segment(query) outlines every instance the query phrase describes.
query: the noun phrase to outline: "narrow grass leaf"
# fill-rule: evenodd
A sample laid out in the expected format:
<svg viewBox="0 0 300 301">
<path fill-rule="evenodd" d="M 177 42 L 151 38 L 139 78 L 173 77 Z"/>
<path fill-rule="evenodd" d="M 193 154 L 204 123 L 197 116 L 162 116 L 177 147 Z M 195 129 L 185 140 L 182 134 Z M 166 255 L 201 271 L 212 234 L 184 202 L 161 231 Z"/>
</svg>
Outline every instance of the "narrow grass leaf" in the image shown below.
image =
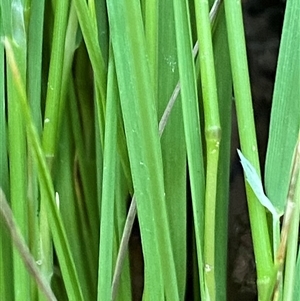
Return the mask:
<svg viewBox="0 0 300 301">
<path fill-rule="evenodd" d="M 181 87 L 181 97 L 185 135 L 191 190 L 192 198 L 194 223 L 198 265 L 200 276 L 200 281 L 201 293 L 204 299 L 205 293 L 203 271 L 204 268 L 202 255 L 203 251 L 204 212 L 204 200 L 205 186 L 202 145 L 199 114 L 198 99 L 196 85 L 196 79 L 192 49 L 190 22 L 187 3 L 182 1 L 174 0 L 173 5 L 175 20 L 176 40 L 179 72 Z"/>
<path fill-rule="evenodd" d="M 222 132 L 221 137 L 219 163 L 218 170 L 216 212 L 216 225 L 215 236 L 218 242 L 215 246 L 215 266 L 216 288 L 216 300 L 226 300 L 227 292 L 227 272 L 228 220 L 229 197 L 230 169 L 231 131 L 232 123 L 231 119 L 232 111 L 232 80 L 229 55 L 225 17 L 224 6 L 220 5 L 213 34 L 213 39 L 214 57 L 218 94 L 220 117 L 220 121 Z"/>
<path fill-rule="evenodd" d="M 158 49 L 162 49 L 158 47 L 159 23 L 159 16 L 160 18 L 159 12 L 164 5 L 157 0 L 150 1 L 144 1 L 144 13 L 145 33 L 149 63 L 149 67 L 151 76 L 151 81 L 153 88 L 154 94 L 156 97 L 158 92 L 157 87 L 159 70 L 158 61 Z M 166 0 L 165 4 L 168 2 Z"/>
<path fill-rule="evenodd" d="M 27 79 L 28 95 L 28 99 L 30 103 L 32 115 L 37 128 L 40 134 L 42 130 L 41 101 L 42 77 L 42 52 L 43 40 L 44 20 L 44 16 L 45 0 L 32 0 L 30 18 L 28 32 L 28 68 Z"/>
<path fill-rule="evenodd" d="M 279 53 L 275 84 L 272 105 L 270 127 L 266 161 L 265 174 L 265 180 L 266 190 L 275 207 L 282 211 L 284 210 L 289 183 L 291 163 L 300 125 L 300 88 L 299 84 L 300 80 L 300 46 L 299 42 L 300 34 L 300 2 L 296 0 L 289 0 L 286 5 L 282 35 Z"/>
<path fill-rule="evenodd" d="M 42 132 L 42 113 L 41 109 L 42 105 L 42 54 L 44 31 L 44 17 L 45 1 L 33 0 L 31 2 L 28 28 L 27 61 L 28 65 L 27 72 L 27 93 L 33 120 L 39 134 L 40 136 Z M 37 172 L 36 167 L 33 161 L 33 157 L 29 151 L 28 158 L 28 190 L 29 216 L 28 220 L 29 226 L 30 248 L 32 255 L 39 261 L 41 253 L 41 243 L 39 229 L 39 216 L 35 213 L 39 211 L 40 202 L 39 204 L 39 190 Z M 31 295 L 34 295 L 33 290 Z"/>
<path fill-rule="evenodd" d="M 111 299 L 112 274 L 113 252 L 114 228 L 114 217 L 115 199 L 116 159 L 117 151 L 116 147 L 117 143 L 117 113 L 118 89 L 113 55 L 111 53 L 110 57 L 108 73 L 108 87 L 106 105 L 106 121 L 105 128 L 103 168 L 102 193 L 101 201 L 100 232 L 99 257 L 98 274 L 98 279 L 97 300 L 107 300 Z"/>
<path fill-rule="evenodd" d="M 4 45 L 0 42 L 0 185 L 5 195 L 7 195 L 9 200 L 9 180 L 8 159 L 7 138 L 8 140 L 6 110 L 5 85 L 5 74 Z M 12 263 L 12 254 L 11 243 L 8 237 L 2 233 L 4 229 L 1 222 L 0 229 L 0 262 L 2 263 L 0 267 L 0 280 L 1 294 L 2 298 L 8 301 L 12 301 L 14 297 L 13 290 L 13 280 L 11 271 Z M 3 37 L 3 15 L 2 17 L 3 9 L 0 13 L 0 36 Z"/>
<path fill-rule="evenodd" d="M 184 299 L 186 287 L 187 263 L 187 196 L 187 187 L 186 148 L 185 143 L 181 102 L 180 95 L 173 107 L 166 124 L 162 126 L 162 120 L 160 121 L 159 128 L 161 139 L 162 154 L 164 169 L 164 180 L 168 215 L 170 223 L 170 230 L 171 240 L 177 277 L 177 283 L 180 300 Z M 165 1 L 159 5 L 158 38 L 158 76 L 157 90 L 158 100 L 158 117 L 162 116 L 165 112 L 166 107 L 179 78 L 176 44 L 174 13 L 172 9 L 170 11 L 170 1 Z"/>
<path fill-rule="evenodd" d="M 61 96 L 62 79 L 63 73 L 64 49 L 67 26 L 69 7 L 69 1 L 59 1 L 55 7 L 53 36 L 48 81 L 45 112 L 43 134 L 43 148 L 47 158 L 51 170 L 51 165 L 52 165 L 57 143 L 58 135 L 58 127 L 60 114 L 57 114 L 57 110 L 60 106 Z"/>
</svg>

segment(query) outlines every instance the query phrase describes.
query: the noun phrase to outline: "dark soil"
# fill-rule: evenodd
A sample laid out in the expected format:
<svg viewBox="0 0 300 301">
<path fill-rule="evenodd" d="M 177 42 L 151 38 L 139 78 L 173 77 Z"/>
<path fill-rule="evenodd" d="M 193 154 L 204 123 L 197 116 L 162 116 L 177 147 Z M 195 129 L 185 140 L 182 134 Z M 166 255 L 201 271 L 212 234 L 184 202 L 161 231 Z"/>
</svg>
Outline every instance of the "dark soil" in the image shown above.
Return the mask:
<svg viewBox="0 0 300 301">
<path fill-rule="evenodd" d="M 271 104 L 280 38 L 283 20 L 284 8 L 284 2 L 279 0 L 247 0 L 243 2 L 246 38 L 254 111 L 261 167 L 263 175 L 269 125 Z M 237 136 L 236 124 L 233 125 L 232 159 L 230 201 L 229 216 L 229 243 L 228 266 L 229 270 L 228 281 L 228 301 L 248 301 L 257 300 L 256 281 L 256 274 L 249 220 L 247 209 L 242 172 L 236 153 L 239 143 Z"/>
</svg>

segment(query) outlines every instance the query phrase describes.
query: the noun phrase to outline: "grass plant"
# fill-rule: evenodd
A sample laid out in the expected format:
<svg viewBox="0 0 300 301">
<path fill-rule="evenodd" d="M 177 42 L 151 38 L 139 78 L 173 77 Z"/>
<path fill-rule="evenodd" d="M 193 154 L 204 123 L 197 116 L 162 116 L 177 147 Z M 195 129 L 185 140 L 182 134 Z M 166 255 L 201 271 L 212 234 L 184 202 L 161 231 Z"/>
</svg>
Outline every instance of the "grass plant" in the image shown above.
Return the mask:
<svg viewBox="0 0 300 301">
<path fill-rule="evenodd" d="M 0 7 L 0 229 L 0 300 L 132 300 L 134 295 L 142 295 L 142 300 L 201 300 L 214 301 L 227 300 L 227 243 L 232 105 L 236 107 L 242 160 L 249 168 L 245 168 L 247 197 L 257 273 L 258 300 L 298 300 L 300 291 L 295 284 L 300 281 L 299 237 L 300 187 L 299 173 L 300 151 L 299 125 L 300 73 L 300 5 L 298 0 L 287 0 L 275 83 L 264 180 L 261 179 L 245 43 L 241 2 L 233 0 L 197 1 L 166 0 L 162 1 L 83 1 L 0 0 Z M 129 238 L 138 227 L 141 245 Z M 143 261 L 135 250 L 141 246 Z M 136 282 L 144 283 L 140 289 Z"/>
</svg>

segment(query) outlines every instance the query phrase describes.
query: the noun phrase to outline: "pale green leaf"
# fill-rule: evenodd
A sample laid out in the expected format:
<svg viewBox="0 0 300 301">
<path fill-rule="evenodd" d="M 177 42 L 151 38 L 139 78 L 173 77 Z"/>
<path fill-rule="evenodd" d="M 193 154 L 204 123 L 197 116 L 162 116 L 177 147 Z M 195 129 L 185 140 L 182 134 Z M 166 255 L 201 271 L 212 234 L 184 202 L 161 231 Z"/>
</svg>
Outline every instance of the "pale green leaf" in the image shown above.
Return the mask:
<svg viewBox="0 0 300 301">
<path fill-rule="evenodd" d="M 244 156 L 239 149 L 237 151 L 241 161 L 246 178 L 247 181 L 250 185 L 253 191 L 260 202 L 261 204 L 271 212 L 274 218 L 278 218 L 279 216 L 283 214 L 283 212 L 279 213 L 267 196 L 265 195 L 262 184 L 261 180 L 258 175 L 255 169 L 252 165 Z"/>
</svg>

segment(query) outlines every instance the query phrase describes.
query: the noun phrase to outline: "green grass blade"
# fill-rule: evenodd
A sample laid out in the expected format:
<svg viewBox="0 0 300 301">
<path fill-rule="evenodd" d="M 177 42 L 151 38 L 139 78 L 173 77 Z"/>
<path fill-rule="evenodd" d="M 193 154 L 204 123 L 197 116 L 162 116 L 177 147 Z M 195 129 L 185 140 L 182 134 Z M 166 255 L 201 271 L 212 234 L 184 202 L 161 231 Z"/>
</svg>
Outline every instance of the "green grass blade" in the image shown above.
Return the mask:
<svg viewBox="0 0 300 301">
<path fill-rule="evenodd" d="M 9 156 L 10 186 L 10 204 L 16 220 L 20 226 L 21 233 L 28 244 L 28 211 L 26 191 L 27 179 L 26 175 L 27 171 L 26 163 L 27 159 L 26 142 L 24 125 L 21 113 L 18 104 L 18 95 L 12 73 L 7 64 L 7 95 L 8 129 L 8 148 Z M 27 41 L 24 14 L 24 9 L 22 1 L 2 1 L 2 10 L 10 13 L 3 14 L 4 32 L 6 36 L 11 37 L 14 43 L 13 46 L 17 63 L 19 65 L 20 75 L 26 85 L 26 78 L 27 66 L 26 61 L 27 49 Z M 28 273 L 18 252 L 13 249 L 13 269 L 15 300 L 30 299 L 30 290 Z"/>
<path fill-rule="evenodd" d="M 7 130 L 7 121 L 5 112 L 6 110 L 5 85 L 5 69 L 4 50 L 4 46 L 1 42 L 0 47 L 0 147 L 0 186 L 3 191 L 5 195 L 9 196 L 9 178 L 7 144 L 8 135 Z M 11 243 L 7 236 L 3 234 L 4 230 L 1 222 L 0 231 L 0 262 L 2 263 L 0 269 L 0 279 L 1 295 L 4 300 L 12 301 L 14 297 L 13 290 L 12 273 L 7 271 L 11 271 L 12 263 L 12 255 Z M 0 36 L 3 36 L 3 17 L 1 13 L 0 20 Z"/>
<path fill-rule="evenodd" d="M 27 57 L 28 66 L 27 75 L 27 92 L 33 119 L 35 125 L 40 136 L 42 132 L 42 120 L 41 107 L 42 103 L 41 99 L 42 85 L 42 52 L 44 28 L 44 13 L 45 1 L 33 0 L 31 3 L 31 8 L 29 16 L 28 34 Z M 41 243 L 39 229 L 39 216 L 35 213 L 39 211 L 39 191 L 37 173 L 31 153 L 29 153 L 28 160 L 28 192 L 29 214 L 28 220 L 29 224 L 30 249 L 36 260 L 40 260 Z"/>
<path fill-rule="evenodd" d="M 213 37 L 213 41 L 215 60 L 215 67 L 218 92 L 220 119 L 222 133 L 220 145 L 220 151 L 218 173 L 218 180 L 216 210 L 216 225 L 215 238 L 218 242 L 215 246 L 215 266 L 216 288 L 216 300 L 226 300 L 227 276 L 227 259 L 228 237 L 227 230 L 228 226 L 229 191 L 231 136 L 231 130 L 232 124 L 231 120 L 232 108 L 232 81 L 229 54 L 225 17 L 224 6 L 221 6 L 214 31 Z"/>
<path fill-rule="evenodd" d="M 106 76 L 106 70 L 100 48 L 99 43 L 94 42 L 98 40 L 98 36 L 97 25 L 93 11 L 88 8 L 86 1 L 82 0 L 75 0 L 74 2 L 80 26 L 87 49 L 92 66 L 96 81 L 102 100 L 106 99 L 105 98 Z"/>
<path fill-rule="evenodd" d="M 163 170 L 158 131 L 157 113 L 155 109 L 155 103 L 154 94 L 151 88 L 151 80 L 147 62 L 146 44 L 140 6 L 137 0 L 129 4 L 124 0 L 117 4 L 107 1 L 112 42 L 115 58 L 117 75 L 129 155 L 135 193 L 137 201 L 137 205 L 145 263 L 145 285 L 144 298 L 159 300 L 163 297 L 164 288 L 168 299 L 173 300 L 178 300 L 178 291 L 169 231 L 168 222 L 164 199 Z M 159 262 L 154 269 L 156 260 Z"/>
<path fill-rule="evenodd" d="M 284 210 L 289 183 L 291 162 L 300 126 L 300 88 L 299 84 L 300 80 L 300 46 L 299 42 L 300 32 L 300 21 L 299 17 L 300 11 L 300 5 L 299 1 L 289 0 L 286 7 L 281 41 L 278 60 L 272 106 L 269 136 L 265 172 L 265 183 L 268 196 L 278 210 L 283 212 Z"/>
<path fill-rule="evenodd" d="M 164 179 L 167 209 L 170 222 L 170 231 L 177 277 L 177 283 L 180 301 L 184 299 L 186 283 L 187 243 L 187 198 L 186 177 L 187 179 L 186 166 L 186 152 L 180 95 L 176 103 L 173 107 L 161 139 L 162 153 L 164 169 Z M 166 107 L 179 78 L 176 45 L 174 13 L 170 8 L 170 3 L 166 1 L 158 7 L 159 9 L 158 38 L 158 49 L 160 49 L 158 56 L 158 107 L 159 117 L 162 115 Z M 160 123 L 160 131 L 162 135 L 161 121 Z"/>
<path fill-rule="evenodd" d="M 158 45 L 159 15 L 159 11 L 163 5 L 157 0 L 150 1 L 144 1 L 145 8 L 144 11 L 145 33 L 149 63 L 150 72 L 151 76 L 151 81 L 155 95 L 157 97 L 157 84 L 159 71 L 158 70 L 158 49 Z"/>
<path fill-rule="evenodd" d="M 105 134 L 104 147 L 102 191 L 101 203 L 100 232 L 99 259 L 97 300 L 111 300 L 112 269 L 113 251 L 114 229 L 113 219 L 114 221 L 115 193 L 116 163 L 117 127 L 117 114 L 118 88 L 116 78 L 115 67 L 113 59 L 113 55 L 110 55 L 110 59 L 108 73 L 108 86 L 106 106 L 106 115 Z"/>
<path fill-rule="evenodd" d="M 49 162 L 49 166 L 51 167 L 57 143 L 58 135 L 59 118 L 60 114 L 57 114 L 57 110 L 60 106 L 63 69 L 65 42 L 69 8 L 69 1 L 59 1 L 56 5 L 54 17 L 54 26 L 52 46 L 51 52 L 49 72 L 45 111 L 43 135 L 43 148 Z"/>
<path fill-rule="evenodd" d="M 204 201 L 205 185 L 203 160 L 199 113 L 198 100 L 196 85 L 196 77 L 194 67 L 194 62 L 192 52 L 191 32 L 189 26 L 190 22 L 189 19 L 187 3 L 182 1 L 174 0 L 173 5 L 175 19 L 176 37 L 178 61 L 181 89 L 181 96 L 185 136 L 191 188 L 193 208 L 193 213 L 195 232 L 198 264 L 200 276 L 200 284 L 202 296 L 205 297 L 205 290 L 203 280 L 203 271 L 204 269 L 202 256 L 203 252 L 204 210 Z"/>
<path fill-rule="evenodd" d="M 240 1 L 230 0 L 224 0 L 227 26 L 231 65 L 233 78 L 233 82 L 239 134 L 242 151 L 244 154 L 253 165 L 259 175 L 260 173 L 257 145 L 253 115 L 252 103 L 247 62 L 242 14 Z M 273 272 L 273 266 L 270 239 L 267 223 L 265 209 L 259 202 L 248 184 L 246 184 L 246 189 L 252 235 L 255 257 L 257 265 L 258 287 L 259 298 L 262 300 L 269 300 L 268 291 Z"/>
<path fill-rule="evenodd" d="M 27 76 L 28 98 L 31 107 L 32 115 L 39 133 L 41 133 L 42 129 L 41 102 L 42 74 L 42 53 L 44 21 L 44 11 L 45 1 L 36 0 L 32 0 L 31 6 L 31 10 L 29 26 L 28 33 L 28 71 Z"/>
<path fill-rule="evenodd" d="M 205 210 L 204 245 L 205 279 L 211 301 L 216 300 L 215 265 L 215 218 L 216 204 L 218 164 L 219 156 L 219 149 L 221 136 L 221 132 L 219 116 L 218 99 L 216 80 L 214 65 L 214 60 L 212 42 L 211 26 L 209 18 L 209 7 L 207 1 L 196 1 L 195 6 L 197 25 L 197 31 L 199 47 L 199 57 L 202 92 L 202 97 L 204 113 L 204 122 L 206 145 L 206 177 Z"/>
</svg>

